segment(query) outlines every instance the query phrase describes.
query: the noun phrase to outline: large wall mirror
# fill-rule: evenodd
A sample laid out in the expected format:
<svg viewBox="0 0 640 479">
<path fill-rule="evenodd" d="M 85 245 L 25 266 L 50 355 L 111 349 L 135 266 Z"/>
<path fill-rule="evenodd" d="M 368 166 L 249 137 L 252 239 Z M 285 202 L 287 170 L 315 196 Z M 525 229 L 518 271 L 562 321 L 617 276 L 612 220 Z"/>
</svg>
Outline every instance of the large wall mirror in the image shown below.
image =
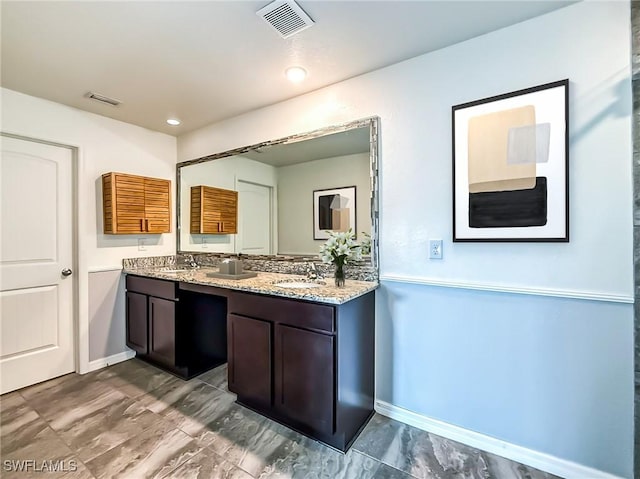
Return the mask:
<svg viewBox="0 0 640 479">
<path fill-rule="evenodd" d="M 359 242 L 370 234 L 372 242 L 371 264 L 378 267 L 378 118 L 373 117 L 262 143 L 179 163 L 177 167 L 178 202 L 177 207 L 177 243 L 179 252 L 217 253 L 301 256 L 316 256 L 323 241 L 317 231 L 329 225 L 333 229 L 353 228 Z M 232 209 L 233 195 L 237 195 L 237 224 L 233 223 L 223 216 L 202 218 L 208 201 L 222 201 L 222 208 Z"/>
</svg>

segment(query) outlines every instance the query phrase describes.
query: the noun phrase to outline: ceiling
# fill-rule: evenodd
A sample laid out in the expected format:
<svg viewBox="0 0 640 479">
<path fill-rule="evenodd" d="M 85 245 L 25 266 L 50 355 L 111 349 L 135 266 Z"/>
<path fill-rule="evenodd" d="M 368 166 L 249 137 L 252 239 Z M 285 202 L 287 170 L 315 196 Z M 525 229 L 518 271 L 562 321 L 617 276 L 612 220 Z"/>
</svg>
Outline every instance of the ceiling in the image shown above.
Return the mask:
<svg viewBox="0 0 640 479">
<path fill-rule="evenodd" d="M 176 135 L 280 101 L 558 9 L 574 2 L 564 1 L 334 1 L 300 0 L 299 4 L 314 21 L 315 25 L 285 40 L 255 13 L 270 1 L 71 1 L 3 1 L 1 5 L 1 85 L 7 88 L 166 133 Z M 308 72 L 307 80 L 297 86 L 284 77 L 284 70 L 291 65 L 302 65 Z M 117 108 L 84 97 L 89 90 L 123 101 Z M 171 117 L 181 119 L 182 125 L 173 128 L 164 122 Z"/>
<path fill-rule="evenodd" d="M 322 159 L 368 152 L 370 148 L 370 129 L 368 126 L 360 128 L 348 130 L 291 143 L 271 145 L 242 153 L 242 156 L 276 167 L 285 166 Z"/>
</svg>

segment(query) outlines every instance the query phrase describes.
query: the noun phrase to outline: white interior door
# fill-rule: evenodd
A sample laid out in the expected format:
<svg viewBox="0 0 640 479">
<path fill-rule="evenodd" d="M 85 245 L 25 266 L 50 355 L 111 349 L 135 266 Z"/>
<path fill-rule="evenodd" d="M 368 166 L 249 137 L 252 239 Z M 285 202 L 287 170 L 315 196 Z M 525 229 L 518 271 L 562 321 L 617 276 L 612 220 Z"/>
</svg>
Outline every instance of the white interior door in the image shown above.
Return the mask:
<svg viewBox="0 0 640 479">
<path fill-rule="evenodd" d="M 272 188 L 268 186 L 237 180 L 238 202 L 238 252 L 253 254 L 272 254 L 271 242 L 272 232 L 271 197 Z"/>
<path fill-rule="evenodd" d="M 0 311 L 0 394 L 74 371 L 74 290 L 71 272 L 73 256 L 73 212 L 72 153 L 70 149 L 2 136 L 2 153 L 0 161 Z"/>
</svg>

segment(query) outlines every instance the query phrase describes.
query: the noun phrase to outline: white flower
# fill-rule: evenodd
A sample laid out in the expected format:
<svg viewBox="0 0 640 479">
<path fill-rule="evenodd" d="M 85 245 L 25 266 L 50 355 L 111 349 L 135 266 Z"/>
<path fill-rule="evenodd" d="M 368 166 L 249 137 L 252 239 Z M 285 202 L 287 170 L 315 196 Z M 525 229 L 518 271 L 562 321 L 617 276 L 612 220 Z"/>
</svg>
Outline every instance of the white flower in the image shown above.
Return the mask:
<svg viewBox="0 0 640 479">
<path fill-rule="evenodd" d="M 361 260 L 362 256 L 370 251 L 370 236 L 365 234 L 365 239 L 362 244 L 355 243 L 355 235 L 351 228 L 344 232 L 329 232 L 329 238 L 319 249 L 319 255 L 324 263 L 346 263 L 350 260 Z"/>
</svg>

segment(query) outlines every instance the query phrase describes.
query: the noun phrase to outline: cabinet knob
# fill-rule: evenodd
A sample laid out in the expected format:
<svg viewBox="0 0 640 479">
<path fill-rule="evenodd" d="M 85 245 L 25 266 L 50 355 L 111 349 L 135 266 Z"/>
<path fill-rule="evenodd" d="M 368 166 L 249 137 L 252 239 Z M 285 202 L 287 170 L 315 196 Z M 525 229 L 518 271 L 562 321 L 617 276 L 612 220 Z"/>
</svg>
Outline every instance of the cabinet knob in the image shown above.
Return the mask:
<svg viewBox="0 0 640 479">
<path fill-rule="evenodd" d="M 66 268 L 62 270 L 61 273 L 64 277 L 67 277 L 71 275 L 72 274 L 72 270 L 68 268 Z"/>
</svg>

